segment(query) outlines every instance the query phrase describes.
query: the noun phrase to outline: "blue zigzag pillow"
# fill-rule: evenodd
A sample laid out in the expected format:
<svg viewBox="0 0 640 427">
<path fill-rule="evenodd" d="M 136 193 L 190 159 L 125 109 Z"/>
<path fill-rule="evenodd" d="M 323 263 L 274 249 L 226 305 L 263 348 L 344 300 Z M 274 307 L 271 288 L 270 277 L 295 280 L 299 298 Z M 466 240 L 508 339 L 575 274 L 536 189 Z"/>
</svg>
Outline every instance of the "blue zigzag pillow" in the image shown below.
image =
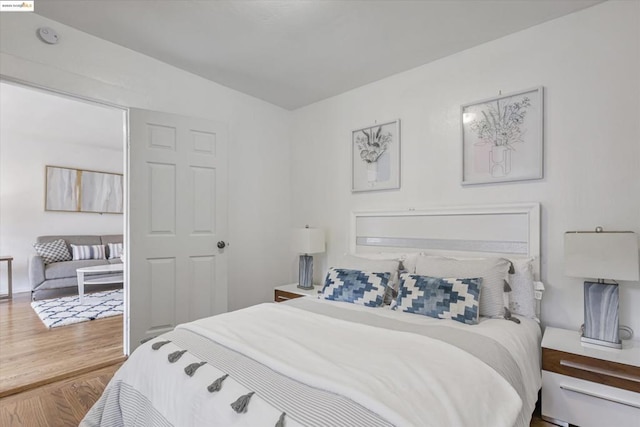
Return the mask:
<svg viewBox="0 0 640 427">
<path fill-rule="evenodd" d="M 403 273 L 401 277 L 400 288 L 394 309 L 398 309 L 403 312 L 419 314 L 442 319 L 450 319 L 472 325 L 478 323 L 480 286 L 482 278 L 467 278 L 463 279 L 451 278 L 439 278 Z"/>
<path fill-rule="evenodd" d="M 377 307 L 382 305 L 385 293 L 390 277 L 390 273 L 374 273 L 347 269 L 331 268 L 327 274 L 322 292 L 322 298 L 330 300 L 348 302 L 362 305 L 370 307 Z"/>
</svg>

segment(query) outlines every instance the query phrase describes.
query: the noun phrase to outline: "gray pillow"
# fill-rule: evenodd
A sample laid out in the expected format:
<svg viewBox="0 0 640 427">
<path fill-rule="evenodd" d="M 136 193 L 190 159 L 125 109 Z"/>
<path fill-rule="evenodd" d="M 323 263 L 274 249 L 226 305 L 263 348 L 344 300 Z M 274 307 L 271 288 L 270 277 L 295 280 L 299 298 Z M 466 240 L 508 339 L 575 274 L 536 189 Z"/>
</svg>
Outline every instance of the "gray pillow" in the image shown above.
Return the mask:
<svg viewBox="0 0 640 427">
<path fill-rule="evenodd" d="M 482 278 L 480 289 L 480 315 L 489 317 L 500 316 L 504 315 L 504 283 L 508 278 L 508 274 L 511 262 L 503 258 L 457 259 L 438 256 L 423 255 L 418 257 L 416 265 L 416 274 L 433 277 Z"/>
<path fill-rule="evenodd" d="M 45 264 L 72 260 L 72 257 L 64 240 L 62 238 L 51 242 L 41 243 L 35 243 L 33 246 L 37 253 L 42 257 Z"/>
</svg>

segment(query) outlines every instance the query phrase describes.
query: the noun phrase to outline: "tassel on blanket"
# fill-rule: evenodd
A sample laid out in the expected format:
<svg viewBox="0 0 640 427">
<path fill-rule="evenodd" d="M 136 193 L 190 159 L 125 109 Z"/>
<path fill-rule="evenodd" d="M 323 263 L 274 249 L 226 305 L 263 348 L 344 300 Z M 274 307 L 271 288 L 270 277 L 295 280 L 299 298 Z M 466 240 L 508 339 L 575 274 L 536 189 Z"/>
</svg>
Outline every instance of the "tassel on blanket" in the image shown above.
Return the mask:
<svg viewBox="0 0 640 427">
<path fill-rule="evenodd" d="M 246 413 L 249 402 L 252 396 L 255 392 L 251 392 L 247 394 L 240 397 L 234 402 L 230 405 L 235 412 L 240 413 Z"/>
<path fill-rule="evenodd" d="M 153 350 L 158 350 L 163 346 L 166 344 L 170 343 L 172 341 L 166 340 L 168 341 L 160 341 L 153 344 L 152 347 Z"/>
<path fill-rule="evenodd" d="M 170 363 L 174 363 L 179 360 L 184 353 L 186 353 L 186 350 L 179 350 L 181 351 L 176 351 L 168 355 L 168 360 Z"/>
<path fill-rule="evenodd" d="M 184 370 L 187 375 L 191 377 L 196 371 L 199 367 L 200 367 L 207 363 L 203 361 L 201 362 L 196 362 L 191 364 L 187 366 Z"/>
<path fill-rule="evenodd" d="M 140 339 L 140 344 L 143 344 L 157 337 L 158 336 L 154 336 L 150 337 L 147 337 L 141 340 Z"/>
<path fill-rule="evenodd" d="M 221 377 L 215 380 L 212 384 L 207 387 L 207 390 L 212 393 L 221 390 L 222 384 L 224 380 L 230 375 L 226 374 Z"/>
<path fill-rule="evenodd" d="M 283 427 L 285 426 L 284 421 L 286 413 L 284 411 L 279 418 L 277 422 L 274 427 Z"/>
<path fill-rule="evenodd" d="M 519 324 L 521 323 L 519 319 L 515 317 L 513 317 L 510 310 L 506 307 L 504 307 L 504 319 L 507 320 L 513 321 L 514 323 Z"/>
</svg>

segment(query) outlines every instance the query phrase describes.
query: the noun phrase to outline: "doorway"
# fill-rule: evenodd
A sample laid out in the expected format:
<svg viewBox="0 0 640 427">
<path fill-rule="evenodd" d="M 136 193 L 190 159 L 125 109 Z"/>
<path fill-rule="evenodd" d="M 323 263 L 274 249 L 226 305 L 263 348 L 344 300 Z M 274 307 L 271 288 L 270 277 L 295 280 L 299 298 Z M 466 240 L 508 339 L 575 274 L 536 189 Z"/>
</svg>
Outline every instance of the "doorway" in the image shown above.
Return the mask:
<svg viewBox="0 0 640 427">
<path fill-rule="evenodd" d="M 123 358 L 124 315 L 48 329 L 31 307 L 32 281 L 29 276 L 29 260 L 35 253 L 33 246 L 38 236 L 65 235 L 111 236 L 125 233 L 125 215 L 90 213 L 45 211 L 45 166 L 53 166 L 95 171 L 126 174 L 127 109 L 62 94 L 8 80 L 1 79 L 0 86 L 0 253 L 13 255 L 13 300 L 0 300 L 0 397 L 118 362 Z M 52 289 L 42 292 L 38 299 L 67 298 L 78 290 L 60 278 L 51 276 Z M 59 289 L 54 286 L 65 283 Z"/>
</svg>

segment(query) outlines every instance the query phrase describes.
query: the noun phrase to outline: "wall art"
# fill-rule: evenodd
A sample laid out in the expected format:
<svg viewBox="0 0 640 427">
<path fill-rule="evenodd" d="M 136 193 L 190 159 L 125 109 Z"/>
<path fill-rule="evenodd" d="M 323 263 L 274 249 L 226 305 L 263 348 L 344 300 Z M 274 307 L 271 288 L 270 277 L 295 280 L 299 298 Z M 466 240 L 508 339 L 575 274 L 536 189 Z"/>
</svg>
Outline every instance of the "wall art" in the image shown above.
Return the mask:
<svg viewBox="0 0 640 427">
<path fill-rule="evenodd" d="M 59 211 L 105 213 L 123 213 L 123 175 L 119 174 L 51 166 L 46 166 L 45 211 Z"/>
<path fill-rule="evenodd" d="M 461 111 L 463 158 L 463 168 L 462 184 L 479 184 L 537 179 L 543 178 L 543 87 L 536 88 L 463 105 Z"/>
<path fill-rule="evenodd" d="M 395 189 L 400 188 L 400 119 L 377 124 L 352 131 L 352 192 Z"/>
</svg>

